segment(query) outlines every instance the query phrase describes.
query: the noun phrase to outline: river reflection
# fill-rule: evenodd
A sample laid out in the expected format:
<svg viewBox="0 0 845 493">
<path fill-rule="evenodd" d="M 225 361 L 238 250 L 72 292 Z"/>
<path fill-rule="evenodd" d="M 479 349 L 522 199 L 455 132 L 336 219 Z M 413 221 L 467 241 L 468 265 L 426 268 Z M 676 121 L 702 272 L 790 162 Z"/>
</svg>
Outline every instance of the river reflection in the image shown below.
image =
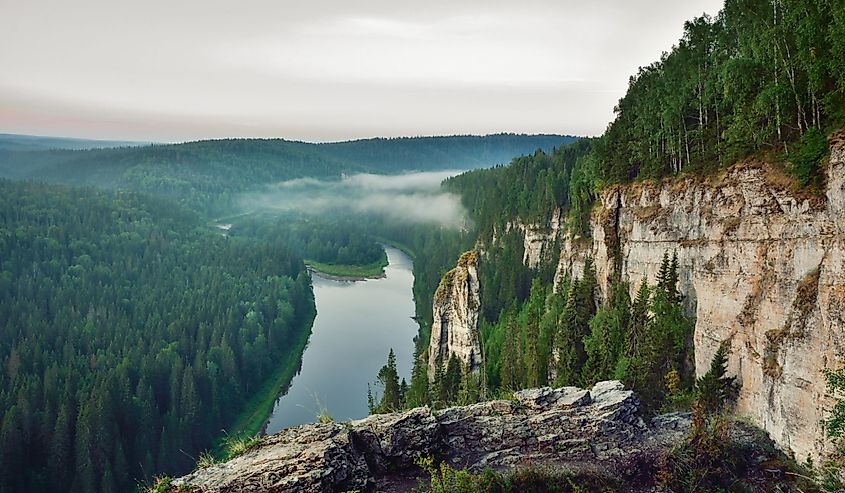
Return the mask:
<svg viewBox="0 0 845 493">
<path fill-rule="evenodd" d="M 413 338 L 417 330 L 416 322 L 411 318 L 414 314 L 412 260 L 398 249 L 385 246 L 389 264 L 385 269 L 386 278 L 361 281 L 335 281 L 313 275 L 313 286 L 317 313 L 307 348 L 304 352 L 300 372 L 294 377 L 288 390 L 278 398 L 266 427 L 266 433 L 271 434 L 288 427 L 315 421 L 321 406 L 337 421 L 362 418 L 367 415 L 367 383 L 374 381 L 378 370 L 385 364 L 390 347 L 395 351 L 400 379 L 404 377 L 410 382 L 413 353 Z"/>
</svg>

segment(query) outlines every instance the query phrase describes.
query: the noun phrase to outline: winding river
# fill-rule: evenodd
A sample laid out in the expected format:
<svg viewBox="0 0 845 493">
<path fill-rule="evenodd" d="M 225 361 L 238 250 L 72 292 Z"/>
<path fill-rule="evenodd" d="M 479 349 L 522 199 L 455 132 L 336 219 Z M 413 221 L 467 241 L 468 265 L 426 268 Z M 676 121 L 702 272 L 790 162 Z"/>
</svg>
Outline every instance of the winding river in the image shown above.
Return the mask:
<svg viewBox="0 0 845 493">
<path fill-rule="evenodd" d="M 395 351 L 399 376 L 410 381 L 413 346 L 412 340 L 417 331 L 417 325 L 412 318 L 415 312 L 412 290 L 413 280 L 411 259 L 398 249 L 386 245 L 385 250 L 389 261 L 384 278 L 361 281 L 336 281 L 313 275 L 313 287 L 317 312 L 308 345 L 304 352 L 300 370 L 285 393 L 279 396 L 266 425 L 266 433 L 271 434 L 291 426 L 314 422 L 322 408 L 336 421 L 362 418 L 367 415 L 367 383 L 374 381 L 379 369 L 385 364 L 390 348 Z"/>
</svg>

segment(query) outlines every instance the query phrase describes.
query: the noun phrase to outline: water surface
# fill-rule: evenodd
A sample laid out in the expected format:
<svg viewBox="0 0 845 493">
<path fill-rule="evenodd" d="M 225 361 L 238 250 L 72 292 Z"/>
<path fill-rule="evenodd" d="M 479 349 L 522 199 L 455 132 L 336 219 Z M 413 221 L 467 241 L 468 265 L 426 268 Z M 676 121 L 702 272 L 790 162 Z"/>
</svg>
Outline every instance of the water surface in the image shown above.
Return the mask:
<svg viewBox="0 0 845 493">
<path fill-rule="evenodd" d="M 400 378 L 410 379 L 413 347 L 412 340 L 418 328 L 412 317 L 415 312 L 412 290 L 413 280 L 411 260 L 397 248 L 385 246 L 389 264 L 385 269 L 386 278 L 361 281 L 336 281 L 313 275 L 313 286 L 317 313 L 307 348 L 304 352 L 300 372 L 293 379 L 287 392 L 279 397 L 267 424 L 266 433 L 272 434 L 284 428 L 314 421 L 321 407 L 325 408 L 330 416 L 337 421 L 362 418 L 367 415 L 367 383 L 374 381 L 378 371 L 385 363 L 390 347 L 395 351 Z"/>
</svg>

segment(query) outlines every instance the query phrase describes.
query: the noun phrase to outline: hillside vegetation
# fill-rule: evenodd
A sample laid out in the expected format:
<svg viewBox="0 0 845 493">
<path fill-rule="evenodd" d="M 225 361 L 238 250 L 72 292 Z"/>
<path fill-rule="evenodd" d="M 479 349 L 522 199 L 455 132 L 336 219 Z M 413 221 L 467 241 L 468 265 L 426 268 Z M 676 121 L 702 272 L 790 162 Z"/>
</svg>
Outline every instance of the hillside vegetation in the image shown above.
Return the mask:
<svg viewBox="0 0 845 493">
<path fill-rule="evenodd" d="M 513 156 L 531 153 L 539 148 L 548 150 L 576 140 L 571 136 L 498 134 L 486 136 L 468 136 L 374 139 L 324 144 L 316 144 L 278 139 L 234 139 L 201 141 L 170 145 L 155 145 L 127 148 L 82 150 L 10 151 L 0 149 L 0 176 L 24 179 L 136 191 L 169 198 L 204 213 L 229 214 L 235 193 L 263 185 L 301 177 L 324 178 L 364 172 L 385 174 L 415 171 L 474 168 L 508 162 Z"/>
<path fill-rule="evenodd" d="M 0 492 L 131 491 L 139 481 L 161 472 L 178 473 L 191 468 L 196 457 L 242 412 L 238 404 L 252 397 L 292 353 L 296 359 L 315 313 L 310 281 L 302 261 L 282 247 L 208 233 L 197 216 L 169 204 L 132 194 L 0 181 L 0 348 L 4 370 L 0 374 Z"/>
</svg>

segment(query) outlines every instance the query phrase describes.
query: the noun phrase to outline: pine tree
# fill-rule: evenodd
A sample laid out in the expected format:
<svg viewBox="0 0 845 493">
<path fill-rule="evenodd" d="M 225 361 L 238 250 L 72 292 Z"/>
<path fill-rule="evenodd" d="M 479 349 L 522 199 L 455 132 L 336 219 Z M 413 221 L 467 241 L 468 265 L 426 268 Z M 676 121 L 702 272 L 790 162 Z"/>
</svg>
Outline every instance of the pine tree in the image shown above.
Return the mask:
<svg viewBox="0 0 845 493">
<path fill-rule="evenodd" d="M 400 386 L 395 355 L 393 349 L 391 348 L 388 355 L 387 362 L 379 371 L 378 376 L 378 381 L 383 389 L 382 399 L 377 407 L 379 412 L 387 413 L 396 411 L 402 408 L 400 393 Z"/>
<path fill-rule="evenodd" d="M 540 359 L 538 347 L 540 334 L 539 333 L 539 320 L 542 314 L 543 307 L 541 297 L 542 293 L 542 289 L 534 289 L 532 286 L 532 294 L 526 307 L 527 313 L 524 337 L 525 343 L 524 359 L 525 371 L 525 386 L 529 388 L 538 387 L 540 383 Z"/>
<path fill-rule="evenodd" d="M 709 370 L 696 381 L 696 401 L 706 415 L 712 415 L 720 411 L 727 402 L 735 396 L 737 390 L 736 377 L 727 377 L 727 358 L 730 344 L 726 341 L 719 346 L 712 359 Z"/>
<path fill-rule="evenodd" d="M 590 335 L 584 338 L 584 346 L 587 357 L 581 376 L 581 383 L 587 387 L 598 381 L 613 377 L 618 365 L 618 361 L 623 355 L 626 343 L 626 335 L 630 322 L 630 302 L 627 283 L 615 283 L 611 288 L 611 297 L 608 306 L 601 308 L 589 322 L 591 331 Z"/>
<path fill-rule="evenodd" d="M 406 394 L 405 401 L 406 407 L 411 408 L 429 405 L 429 384 L 426 366 L 422 357 L 417 357 L 414 361 L 412 372 L 411 384 Z"/>
<path fill-rule="evenodd" d="M 500 385 L 502 389 L 509 390 L 517 390 L 522 388 L 523 376 L 522 360 L 520 350 L 520 345 L 518 339 L 518 331 L 514 315 L 510 314 L 507 318 L 505 329 L 503 336 L 503 343 L 501 356 L 500 379 Z"/>
<path fill-rule="evenodd" d="M 442 384 L 444 388 L 442 393 L 444 397 L 444 403 L 451 404 L 456 402 L 461 381 L 461 371 L 462 365 L 456 355 L 452 354 L 448 361 Z"/>
<path fill-rule="evenodd" d="M 560 318 L 561 322 L 558 331 L 555 336 L 555 348 L 558 356 L 555 386 L 571 385 L 577 377 L 578 356 L 576 346 L 580 341 L 576 333 L 578 321 L 578 316 L 576 302 L 576 293 L 580 284 L 578 280 L 573 280 L 570 285 L 570 289 Z"/>
<path fill-rule="evenodd" d="M 663 255 L 659 271 L 657 277 L 657 288 L 665 293 L 669 293 L 670 277 L 671 277 L 670 270 L 670 259 L 668 254 L 668 250 L 666 250 Z"/>
<path fill-rule="evenodd" d="M 368 410 L 369 414 L 375 414 L 377 411 L 377 407 L 375 403 L 370 382 L 367 385 L 367 402 Z"/>
</svg>

